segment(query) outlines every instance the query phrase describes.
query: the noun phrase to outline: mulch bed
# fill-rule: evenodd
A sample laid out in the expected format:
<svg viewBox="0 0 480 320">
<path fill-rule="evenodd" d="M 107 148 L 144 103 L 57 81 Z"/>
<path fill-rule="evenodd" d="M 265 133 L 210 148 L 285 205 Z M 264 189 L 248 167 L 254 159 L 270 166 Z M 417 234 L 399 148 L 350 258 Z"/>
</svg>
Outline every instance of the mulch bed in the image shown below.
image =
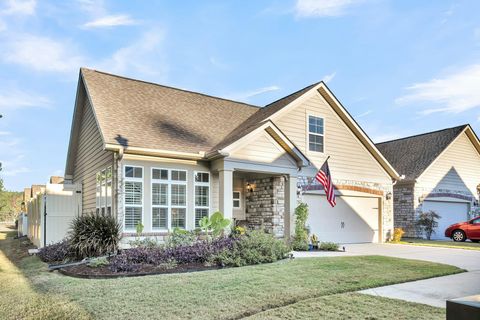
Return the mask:
<svg viewBox="0 0 480 320">
<path fill-rule="evenodd" d="M 125 277 L 130 277 L 152 275 L 164 274 L 181 273 L 192 272 L 221 269 L 221 267 L 215 266 L 207 266 L 200 264 L 190 263 L 192 264 L 186 264 L 178 265 L 173 268 L 168 268 L 143 264 L 137 270 L 130 272 L 114 272 L 107 266 L 95 267 L 90 267 L 86 264 L 62 268 L 58 270 L 61 273 L 68 276 L 80 278 L 95 279 L 101 279 Z"/>
</svg>

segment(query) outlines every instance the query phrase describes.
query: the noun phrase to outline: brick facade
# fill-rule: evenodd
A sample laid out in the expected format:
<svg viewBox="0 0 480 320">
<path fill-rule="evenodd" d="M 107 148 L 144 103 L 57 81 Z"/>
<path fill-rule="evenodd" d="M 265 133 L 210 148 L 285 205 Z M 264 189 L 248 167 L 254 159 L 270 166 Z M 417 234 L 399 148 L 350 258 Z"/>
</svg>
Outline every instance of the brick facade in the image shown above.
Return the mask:
<svg viewBox="0 0 480 320">
<path fill-rule="evenodd" d="M 260 229 L 262 228 L 278 237 L 284 237 L 284 223 L 285 201 L 285 177 L 270 177 L 268 178 L 256 179 L 247 181 L 254 187 L 252 191 L 247 192 L 246 197 L 246 222 L 249 229 Z"/>
</svg>

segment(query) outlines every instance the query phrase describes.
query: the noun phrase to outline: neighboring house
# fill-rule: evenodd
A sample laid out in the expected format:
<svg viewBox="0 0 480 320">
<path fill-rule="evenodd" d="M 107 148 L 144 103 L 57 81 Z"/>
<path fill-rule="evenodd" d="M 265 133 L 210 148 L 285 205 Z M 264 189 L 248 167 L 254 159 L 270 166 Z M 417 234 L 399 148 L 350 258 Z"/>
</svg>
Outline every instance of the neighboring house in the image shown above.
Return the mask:
<svg viewBox="0 0 480 320">
<path fill-rule="evenodd" d="M 116 214 L 123 225 L 125 238 L 134 236 L 137 223 L 144 224 L 144 236 L 154 236 L 161 240 L 175 227 L 190 229 L 196 228 L 200 219 L 219 209 L 226 217 L 253 228 L 263 228 L 279 237 L 287 237 L 294 233 L 294 211 L 300 199 L 310 205 L 310 229 L 324 241 L 349 242 L 370 242 L 383 241 L 391 234 L 393 226 L 393 180 L 400 178 L 393 168 L 329 90 L 323 82 L 316 83 L 262 108 L 243 103 L 82 68 L 80 74 L 67 159 L 65 177 L 68 182 L 81 183 L 83 187 L 83 211 Z M 337 206 L 330 209 L 321 187 L 312 179 L 329 154 L 330 167 L 337 189 Z"/>
<path fill-rule="evenodd" d="M 438 227 L 432 238 L 444 239 L 444 230 L 450 225 L 457 222 L 466 221 L 478 208 L 478 194 L 480 185 L 480 142 L 469 124 L 456 127 L 376 144 L 378 148 L 399 173 L 406 176 L 394 186 L 394 215 L 395 227 L 403 228 L 406 232 L 405 236 L 413 237 L 420 236 L 415 225 L 419 213 L 431 210 L 435 211 L 441 216 Z"/>
</svg>

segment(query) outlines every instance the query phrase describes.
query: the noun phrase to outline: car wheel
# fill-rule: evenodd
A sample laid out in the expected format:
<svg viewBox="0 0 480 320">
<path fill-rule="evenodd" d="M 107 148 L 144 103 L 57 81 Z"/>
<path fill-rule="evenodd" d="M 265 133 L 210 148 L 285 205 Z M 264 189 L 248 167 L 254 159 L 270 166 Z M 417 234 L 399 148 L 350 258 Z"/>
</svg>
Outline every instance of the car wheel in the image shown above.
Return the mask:
<svg viewBox="0 0 480 320">
<path fill-rule="evenodd" d="M 455 230 L 452 234 L 452 239 L 456 242 L 464 242 L 466 239 L 465 233 L 461 230 Z"/>
</svg>

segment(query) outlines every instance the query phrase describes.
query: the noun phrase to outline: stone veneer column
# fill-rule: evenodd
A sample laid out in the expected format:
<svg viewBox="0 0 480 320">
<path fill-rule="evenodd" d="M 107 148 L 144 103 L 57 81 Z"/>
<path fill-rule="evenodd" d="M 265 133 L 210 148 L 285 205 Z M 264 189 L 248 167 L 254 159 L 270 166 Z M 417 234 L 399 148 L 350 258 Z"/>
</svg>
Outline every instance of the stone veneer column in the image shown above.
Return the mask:
<svg viewBox="0 0 480 320">
<path fill-rule="evenodd" d="M 247 192 L 246 197 L 246 214 L 247 226 L 251 229 L 264 229 L 268 232 L 273 234 L 277 237 L 284 237 L 285 196 L 285 177 L 270 177 L 268 178 L 256 179 L 247 181 L 253 186 L 253 191 Z"/>
</svg>

